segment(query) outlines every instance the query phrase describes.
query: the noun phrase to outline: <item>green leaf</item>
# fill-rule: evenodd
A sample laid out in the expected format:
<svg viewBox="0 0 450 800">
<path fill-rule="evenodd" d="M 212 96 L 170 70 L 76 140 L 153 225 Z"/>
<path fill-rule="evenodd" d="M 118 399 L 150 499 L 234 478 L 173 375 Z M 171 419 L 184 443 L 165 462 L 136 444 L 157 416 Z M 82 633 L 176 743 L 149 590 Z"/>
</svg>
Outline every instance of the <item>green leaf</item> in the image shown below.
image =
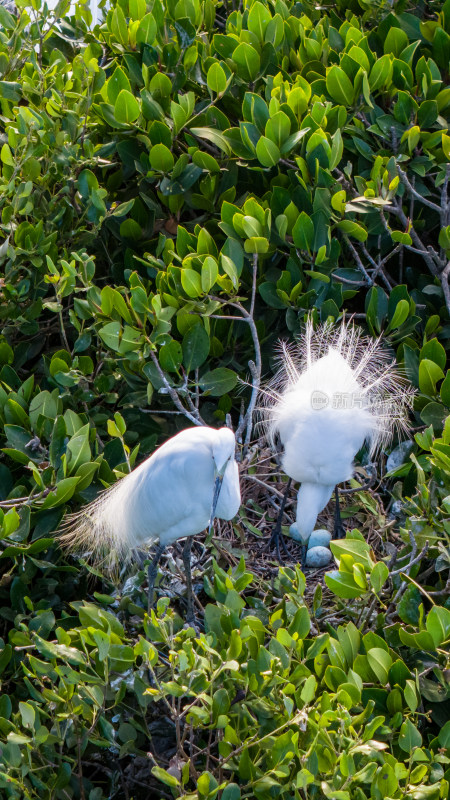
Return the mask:
<svg viewBox="0 0 450 800">
<path fill-rule="evenodd" d="M 394 313 L 387 329 L 386 328 L 386 333 L 400 327 L 406 320 L 409 314 L 410 307 L 410 303 L 405 299 L 401 299 L 398 303 L 395 309 Z"/>
<path fill-rule="evenodd" d="M 144 16 L 140 22 L 136 35 L 136 41 L 138 45 L 143 44 L 152 45 L 155 40 L 157 32 L 157 26 L 154 14 L 150 13 Z"/>
<path fill-rule="evenodd" d="M 231 148 L 229 142 L 223 134 L 213 128 L 205 127 L 194 127 L 189 129 L 189 131 L 199 138 L 209 141 L 221 150 L 227 155 L 231 155 Z"/>
<path fill-rule="evenodd" d="M 150 151 L 149 158 L 150 164 L 153 169 L 162 171 L 163 172 L 169 172 L 174 167 L 174 157 L 168 147 L 161 143 L 160 143 L 153 146 Z"/>
<path fill-rule="evenodd" d="M 128 44 L 128 28 L 125 17 L 124 13 L 120 7 L 121 6 L 116 6 L 113 12 L 111 22 L 111 30 L 115 37 L 117 42 L 126 45 Z"/>
<path fill-rule="evenodd" d="M 402 725 L 400 729 L 399 740 L 399 745 L 402 750 L 411 754 L 414 749 L 421 746 L 422 742 L 422 736 L 416 727 L 409 718 Z"/>
<path fill-rule="evenodd" d="M 14 161 L 11 150 L 8 144 L 4 143 L 2 147 L 0 154 L 1 161 L 6 165 L 10 166 L 14 166 Z"/>
<path fill-rule="evenodd" d="M 373 568 L 373 563 L 370 557 L 370 552 L 371 548 L 368 543 L 359 539 L 355 539 L 345 538 L 347 539 L 334 540 L 330 542 L 330 548 L 334 555 L 338 560 L 342 558 L 343 555 L 350 555 L 357 562 L 362 564 L 369 571 Z"/>
<path fill-rule="evenodd" d="M 41 509 L 46 509 L 55 507 L 66 503 L 73 495 L 80 479 L 77 475 L 72 477 L 64 478 L 58 483 L 55 491 L 48 494 L 42 504 Z"/>
<path fill-rule="evenodd" d="M 253 81 L 256 77 L 260 69 L 260 58 L 258 52 L 251 45 L 246 42 L 242 42 L 235 49 L 232 57 L 238 68 L 238 76 L 245 81 Z"/>
<path fill-rule="evenodd" d="M 107 80 L 107 94 L 109 102 L 114 105 L 121 90 L 126 90 L 131 93 L 131 85 L 129 79 L 120 67 L 117 66 L 112 76 Z"/>
<path fill-rule="evenodd" d="M 447 373 L 445 378 L 440 387 L 440 396 L 443 403 L 450 409 L 450 369 Z"/>
<path fill-rule="evenodd" d="M 183 363 L 188 373 L 194 369 L 196 369 L 204 363 L 209 354 L 210 342 L 208 334 L 201 323 L 195 325 L 187 331 L 183 338 L 182 346 L 183 356 Z"/>
<path fill-rule="evenodd" d="M 306 606 L 301 606 L 296 612 L 289 626 L 289 634 L 294 638 L 299 638 L 304 639 L 309 634 L 311 626 L 311 620 Z"/>
<path fill-rule="evenodd" d="M 257 2 L 253 3 L 248 15 L 247 24 L 248 30 L 252 32 L 256 36 L 260 43 L 264 43 L 266 29 L 269 23 L 273 19 L 267 7 L 257 0 Z"/>
<path fill-rule="evenodd" d="M 277 293 L 276 287 L 273 283 L 269 281 L 265 281 L 259 285 L 258 290 L 265 303 L 269 306 L 273 308 L 286 309 L 286 303 L 281 299 Z"/>
<path fill-rule="evenodd" d="M 214 285 L 217 279 L 218 275 L 218 268 L 216 260 L 211 256 L 207 256 L 204 261 L 202 265 L 201 280 L 202 289 L 204 293 L 208 293 Z"/>
<path fill-rule="evenodd" d="M 439 743 L 442 747 L 446 749 L 450 749 L 450 720 L 448 720 L 441 729 L 438 735 L 438 739 Z"/>
<path fill-rule="evenodd" d="M 114 109 L 114 114 L 117 121 L 121 123 L 131 123 L 137 120 L 140 114 L 140 107 L 138 102 L 131 92 L 123 89 L 119 93 L 115 102 Z"/>
<path fill-rule="evenodd" d="M 229 392 L 236 386 L 237 380 L 237 374 L 228 368 L 218 368 L 202 375 L 199 381 L 199 387 L 213 396 L 220 396 Z"/>
<path fill-rule="evenodd" d="M 166 785 L 172 787 L 176 787 L 180 786 L 180 781 L 173 775 L 162 768 L 157 766 L 153 766 L 151 771 L 154 776 L 160 781 Z"/>
<path fill-rule="evenodd" d="M 250 253 L 256 253 L 263 254 L 268 252 L 269 248 L 269 241 L 264 237 L 252 237 L 245 240 L 244 244 L 244 248 L 245 252 Z"/>
<path fill-rule="evenodd" d="M 345 234 L 354 238 L 358 241 L 363 242 L 367 241 L 368 234 L 367 230 L 361 225 L 353 221 L 349 220 L 343 220 L 337 223 L 337 228 Z"/>
<path fill-rule="evenodd" d="M 220 95 L 226 90 L 227 82 L 227 78 L 225 73 L 223 69 L 219 63 L 212 64 L 207 73 L 207 83 L 208 87 L 211 91 L 216 93 Z"/>
<path fill-rule="evenodd" d="M 380 683 L 384 685 L 388 682 L 389 674 L 389 670 L 392 664 L 392 659 L 389 654 L 381 648 L 372 648 L 368 651 L 367 656 L 368 662 L 372 670 L 375 674 Z"/>
<path fill-rule="evenodd" d="M 349 599 L 359 597 L 366 593 L 355 582 L 353 576 L 348 573 L 342 573 L 338 571 L 332 571 L 325 574 L 325 582 L 329 589 L 340 598 Z"/>
<path fill-rule="evenodd" d="M 404 232 L 397 230 L 392 230 L 391 235 L 392 241 L 403 244 L 408 245 L 412 245 L 412 239 L 409 233 Z"/>
<path fill-rule="evenodd" d="M 75 473 L 80 466 L 91 459 L 91 451 L 89 443 L 89 423 L 80 429 L 74 436 L 72 436 L 67 445 L 67 469 L 69 475 Z"/>
<path fill-rule="evenodd" d="M 420 361 L 419 368 L 419 387 L 422 392 L 427 395 L 436 395 L 436 385 L 438 381 L 444 378 L 444 374 L 440 366 L 433 361 L 425 358 Z"/>
<path fill-rule="evenodd" d="M 201 276 L 195 270 L 188 268 L 181 269 L 181 283 L 184 290 L 189 297 L 195 298 L 201 295 L 202 293 Z"/>
<path fill-rule="evenodd" d="M 89 198 L 92 192 L 99 188 L 98 180 L 92 171 L 88 169 L 85 169 L 80 172 L 78 179 L 78 189 L 82 197 L 85 199 Z"/>
<path fill-rule="evenodd" d="M 424 344 L 420 351 L 420 359 L 429 359 L 435 363 L 443 370 L 445 369 L 447 358 L 445 349 L 435 337 Z"/>
<path fill-rule="evenodd" d="M 278 163 L 281 157 L 280 151 L 277 145 L 272 140 L 265 136 L 261 136 L 256 145 L 256 152 L 259 162 L 265 167 L 273 167 Z"/>
<path fill-rule="evenodd" d="M 407 34 L 399 27 L 390 27 L 384 41 L 384 54 L 392 53 L 397 59 L 406 46 L 408 46 L 409 42 Z"/>
<path fill-rule="evenodd" d="M 119 321 L 114 321 L 109 323 L 99 330 L 99 335 L 100 337 L 107 347 L 113 350 L 118 351 L 119 347 L 119 339 L 121 331 L 121 325 Z"/>
<path fill-rule="evenodd" d="M 429 613 L 426 620 L 426 629 L 432 636 L 435 646 L 439 647 L 450 638 L 450 610 L 442 606 L 434 606 Z"/>
<path fill-rule="evenodd" d="M 404 696 L 407 703 L 413 713 L 417 710 L 419 699 L 418 701 L 416 686 L 414 681 L 408 679 L 405 684 L 404 691 Z"/>
<path fill-rule="evenodd" d="M 270 117 L 267 121 L 265 128 L 265 133 L 268 138 L 276 144 L 279 149 L 290 135 L 291 124 L 289 117 L 284 112 L 280 111 Z"/>
<path fill-rule="evenodd" d="M 292 237 L 297 248 L 310 252 L 314 242 L 314 235 L 315 233 L 314 224 L 311 218 L 303 210 L 299 215 L 292 229 Z"/>
<path fill-rule="evenodd" d="M 328 69 L 326 80 L 326 87 L 328 92 L 334 101 L 345 106 L 351 106 L 354 98 L 354 88 L 352 83 L 342 68 L 334 65 Z"/>
<path fill-rule="evenodd" d="M 385 763 L 378 768 L 372 783 L 372 789 L 371 796 L 379 798 L 393 798 L 397 792 L 398 786 L 398 780 L 394 768 L 389 763 Z"/>
<path fill-rule="evenodd" d="M 329 156 L 329 164 L 330 170 L 335 169 L 339 164 L 342 158 L 344 147 L 341 133 L 339 127 L 332 137 L 332 143 L 331 152 Z"/>
<path fill-rule="evenodd" d="M 182 348 L 180 343 L 174 340 L 162 346 L 159 351 L 159 359 L 162 369 L 169 372 L 177 372 L 181 364 L 182 358 Z"/>
<path fill-rule="evenodd" d="M 221 796 L 221 800 L 241 800 L 241 791 L 239 786 L 235 783 L 228 783 L 223 790 Z"/>
<path fill-rule="evenodd" d="M 378 562 L 373 568 L 370 574 L 370 582 L 372 587 L 377 594 L 380 592 L 389 576 L 389 570 L 387 566 L 384 562 Z"/>
<path fill-rule="evenodd" d="M 393 70 L 392 59 L 390 55 L 384 55 L 380 58 L 376 59 L 369 76 L 369 85 L 372 93 L 381 88 L 387 87 L 391 81 L 392 74 Z"/>
</svg>

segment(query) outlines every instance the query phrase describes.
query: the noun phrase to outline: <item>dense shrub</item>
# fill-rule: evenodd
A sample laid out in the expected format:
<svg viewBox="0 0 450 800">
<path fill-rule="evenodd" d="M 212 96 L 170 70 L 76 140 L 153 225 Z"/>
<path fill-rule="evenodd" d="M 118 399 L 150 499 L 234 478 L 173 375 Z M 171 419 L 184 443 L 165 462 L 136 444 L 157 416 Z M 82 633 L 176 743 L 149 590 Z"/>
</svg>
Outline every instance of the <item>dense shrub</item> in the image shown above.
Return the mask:
<svg viewBox="0 0 450 800">
<path fill-rule="evenodd" d="M 19 0 L 17 18 L 0 5 L 0 269 L 0 437 L 1 598 L 3 694 L 0 698 L 1 791 L 7 798 L 81 798 L 171 796 L 233 800 L 240 797 L 439 798 L 448 792 L 450 607 L 448 598 L 450 463 L 450 377 L 446 370 L 450 301 L 449 109 L 450 3 L 339 2 L 327 4 L 255 1 L 235 8 L 209 0 L 118 0 L 92 31 L 87 7 L 61 0 L 54 13 Z M 273 589 L 252 580 L 242 564 L 230 575 L 217 565 L 206 577 L 206 633 L 196 638 L 162 600 L 151 620 L 144 614 L 139 572 L 120 600 L 91 590 L 85 565 L 62 560 L 52 534 L 68 507 L 76 508 L 125 473 L 161 440 L 189 421 L 222 424 L 229 413 L 244 445 L 252 431 L 241 410 L 253 406 L 256 392 L 238 385 L 239 377 L 257 387 L 262 374 L 270 375 L 275 339 L 296 335 L 308 311 L 319 321 L 353 312 L 372 335 L 383 334 L 417 390 L 411 457 L 389 473 L 399 527 L 396 558 L 377 559 L 357 530 L 333 548 L 340 568 L 325 578 L 335 598 L 325 610 L 320 587 L 308 612 L 301 571 L 282 570 Z M 369 494 L 356 498 L 374 515 Z M 174 756 L 169 765 L 161 741 Z"/>
</svg>

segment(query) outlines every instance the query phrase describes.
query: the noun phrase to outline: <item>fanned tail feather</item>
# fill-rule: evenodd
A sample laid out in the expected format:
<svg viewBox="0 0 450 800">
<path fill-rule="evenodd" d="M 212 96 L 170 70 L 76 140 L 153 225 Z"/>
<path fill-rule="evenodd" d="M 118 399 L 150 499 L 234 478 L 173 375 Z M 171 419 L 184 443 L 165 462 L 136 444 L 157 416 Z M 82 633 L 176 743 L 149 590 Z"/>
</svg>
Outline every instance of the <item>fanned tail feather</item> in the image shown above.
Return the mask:
<svg viewBox="0 0 450 800">
<path fill-rule="evenodd" d="M 414 391 L 380 336 L 374 339 L 364 334 L 361 328 L 355 326 L 352 320 L 342 320 L 340 324 L 326 323 L 315 330 L 310 316 L 304 334 L 294 343 L 280 342 L 278 349 L 278 369 L 274 377 L 261 391 L 262 399 L 259 411 L 266 437 L 273 447 L 283 409 L 283 399 L 301 377 L 321 358 L 333 352 L 345 359 L 360 389 L 361 401 L 373 416 L 373 429 L 369 443 L 371 457 L 390 443 L 395 435 L 407 435 L 410 429 L 409 417 L 413 402 Z M 326 393 L 328 387 L 324 385 L 320 387 Z"/>
<path fill-rule="evenodd" d="M 122 503 L 121 498 L 125 486 L 132 476 L 128 475 L 121 479 L 117 483 L 101 492 L 91 503 L 65 518 L 58 531 L 58 540 L 63 548 L 77 554 L 112 577 L 117 579 L 119 567 L 121 572 L 129 566 L 133 561 L 138 560 L 138 554 L 128 539 L 126 526 L 120 526 L 120 517 L 115 513 Z"/>
</svg>

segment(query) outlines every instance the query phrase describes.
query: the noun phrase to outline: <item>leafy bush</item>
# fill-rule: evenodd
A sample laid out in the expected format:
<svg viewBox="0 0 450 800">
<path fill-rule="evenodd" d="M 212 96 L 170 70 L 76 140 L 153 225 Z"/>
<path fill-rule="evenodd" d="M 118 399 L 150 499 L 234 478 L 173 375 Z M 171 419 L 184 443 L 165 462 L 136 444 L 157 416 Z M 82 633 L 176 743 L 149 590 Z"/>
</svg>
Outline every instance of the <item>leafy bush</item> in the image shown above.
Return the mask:
<svg viewBox="0 0 450 800">
<path fill-rule="evenodd" d="M 259 797 L 445 797 L 448 779 L 448 702 L 449 438 L 450 378 L 446 368 L 450 302 L 449 107 L 450 4 L 396 5 L 368 1 L 328 4 L 250 1 L 236 9 L 208 0 L 117 0 L 92 31 L 86 5 L 61 0 L 54 12 L 19 0 L 17 18 L 0 5 L 1 207 L 0 467 L 2 670 L 6 692 L 0 697 L 1 785 L 6 798 L 91 798 L 138 795 L 157 778 L 175 797 Z M 206 608 L 206 633 L 196 638 L 160 600 L 157 615 L 145 618 L 139 584 L 120 601 L 89 589 L 85 567 L 62 562 L 52 534 L 68 507 L 77 507 L 128 471 L 162 439 L 189 422 L 223 424 L 230 413 L 243 445 L 251 440 L 251 413 L 261 375 L 270 373 L 275 339 L 297 334 L 307 312 L 321 321 L 345 312 L 355 313 L 373 335 L 383 335 L 417 389 L 412 458 L 390 473 L 400 521 L 396 558 L 375 556 L 357 530 L 333 548 L 339 567 L 326 578 L 341 628 L 328 627 L 320 587 L 311 606 L 316 632 L 311 636 L 300 571 L 281 571 L 272 597 L 265 586 L 250 587 L 242 564 L 231 577 L 217 565 L 204 586 L 216 603 Z M 157 738 L 170 741 L 174 759 L 169 765 L 157 749 Z M 135 767 L 143 759 L 143 787 Z M 239 378 L 251 383 L 242 395 Z"/>
</svg>

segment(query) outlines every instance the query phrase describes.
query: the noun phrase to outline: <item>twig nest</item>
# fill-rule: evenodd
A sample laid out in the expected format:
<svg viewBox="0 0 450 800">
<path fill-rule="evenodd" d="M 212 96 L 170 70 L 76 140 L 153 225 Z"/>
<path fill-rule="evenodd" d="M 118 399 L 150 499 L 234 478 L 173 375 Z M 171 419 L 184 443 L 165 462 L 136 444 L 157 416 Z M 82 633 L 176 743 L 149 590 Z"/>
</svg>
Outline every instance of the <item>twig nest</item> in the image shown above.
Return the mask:
<svg viewBox="0 0 450 800">
<path fill-rule="evenodd" d="M 309 550 L 315 547 L 328 548 L 331 540 L 331 535 L 328 530 L 324 529 L 319 529 L 312 532 L 308 542 L 308 550 Z"/>
<path fill-rule="evenodd" d="M 332 553 L 327 547 L 319 546 L 315 546 L 308 549 L 306 557 L 306 566 L 313 568 L 318 568 L 326 566 L 330 563 L 332 557 Z"/>
<path fill-rule="evenodd" d="M 301 533 L 296 523 L 294 523 L 290 526 L 289 531 L 289 535 L 293 540 L 302 544 L 306 544 L 307 540 L 303 538 Z"/>
</svg>

